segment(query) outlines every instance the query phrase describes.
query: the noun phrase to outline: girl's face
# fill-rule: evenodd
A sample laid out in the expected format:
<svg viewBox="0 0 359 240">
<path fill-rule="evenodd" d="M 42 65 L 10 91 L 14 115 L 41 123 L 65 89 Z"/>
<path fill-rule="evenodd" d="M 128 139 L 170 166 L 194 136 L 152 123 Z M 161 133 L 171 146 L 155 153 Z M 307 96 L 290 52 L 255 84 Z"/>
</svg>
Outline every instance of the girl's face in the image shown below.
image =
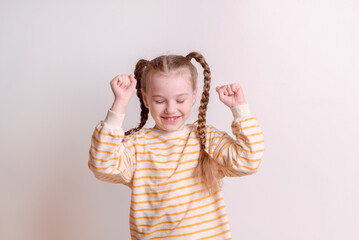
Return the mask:
<svg viewBox="0 0 359 240">
<path fill-rule="evenodd" d="M 153 74 L 151 79 L 147 84 L 147 94 L 142 89 L 142 94 L 145 105 L 149 108 L 150 113 L 156 124 L 154 128 L 170 132 L 181 130 L 183 130 L 185 124 L 191 113 L 191 109 L 196 100 L 197 88 L 193 91 L 192 87 L 192 83 L 189 77 L 189 74 L 183 74 L 173 71 L 167 76 L 157 73 Z"/>
</svg>

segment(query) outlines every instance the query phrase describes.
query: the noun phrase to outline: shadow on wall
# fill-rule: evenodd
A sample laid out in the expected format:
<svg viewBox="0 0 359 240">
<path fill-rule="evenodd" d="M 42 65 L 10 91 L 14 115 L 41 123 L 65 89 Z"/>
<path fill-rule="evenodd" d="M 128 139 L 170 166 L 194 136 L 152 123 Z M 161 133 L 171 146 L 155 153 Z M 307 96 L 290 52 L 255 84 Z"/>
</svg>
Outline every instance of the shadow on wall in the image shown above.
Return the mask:
<svg viewBox="0 0 359 240">
<path fill-rule="evenodd" d="M 86 231 L 86 227 L 83 220 L 86 219 L 86 211 L 83 197 L 84 195 L 78 190 L 82 189 L 76 186 L 76 180 L 73 180 L 63 175 L 62 176 L 53 180 L 50 180 L 44 188 L 40 190 L 36 197 L 36 203 L 33 210 L 34 214 L 37 214 L 32 218 L 34 219 L 33 226 L 34 233 L 37 237 L 37 239 L 44 240 L 48 240 L 81 239 Z"/>
</svg>

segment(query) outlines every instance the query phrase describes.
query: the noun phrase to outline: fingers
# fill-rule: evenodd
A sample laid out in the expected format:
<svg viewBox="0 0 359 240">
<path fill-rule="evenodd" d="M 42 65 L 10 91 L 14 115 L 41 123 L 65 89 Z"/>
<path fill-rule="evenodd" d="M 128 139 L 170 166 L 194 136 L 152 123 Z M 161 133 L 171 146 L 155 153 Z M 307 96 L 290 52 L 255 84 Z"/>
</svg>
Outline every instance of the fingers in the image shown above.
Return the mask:
<svg viewBox="0 0 359 240">
<path fill-rule="evenodd" d="M 216 90 L 218 93 L 222 93 L 224 95 L 230 96 L 235 95 L 238 91 L 240 87 L 240 85 L 235 83 L 228 85 L 217 86 L 216 89 Z"/>
<path fill-rule="evenodd" d="M 119 87 L 119 88 L 123 88 L 127 89 L 131 84 L 131 79 L 130 81 L 129 75 L 122 75 L 124 74 L 116 76 L 113 80 L 115 85 Z"/>
<path fill-rule="evenodd" d="M 216 91 L 220 94 L 230 96 L 234 94 L 234 93 L 229 85 L 222 85 L 224 86 L 216 87 Z"/>
<path fill-rule="evenodd" d="M 137 83 L 137 81 L 132 74 L 130 76 L 129 74 L 130 84 L 131 87 L 136 87 Z"/>
<path fill-rule="evenodd" d="M 231 83 L 231 88 L 234 93 L 237 93 L 238 91 L 241 87 L 239 84 L 235 83 L 233 83 L 232 85 Z"/>
</svg>

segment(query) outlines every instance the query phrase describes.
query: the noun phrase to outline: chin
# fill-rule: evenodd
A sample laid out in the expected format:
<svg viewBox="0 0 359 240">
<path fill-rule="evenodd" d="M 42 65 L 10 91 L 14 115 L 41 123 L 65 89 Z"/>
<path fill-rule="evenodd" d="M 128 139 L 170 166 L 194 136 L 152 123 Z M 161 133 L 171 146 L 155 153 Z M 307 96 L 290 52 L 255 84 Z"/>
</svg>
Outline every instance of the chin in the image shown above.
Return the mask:
<svg viewBox="0 0 359 240">
<path fill-rule="evenodd" d="M 162 129 L 169 132 L 177 131 L 182 129 L 182 124 L 181 126 L 175 125 L 177 126 L 162 126 L 161 129 Z"/>
</svg>

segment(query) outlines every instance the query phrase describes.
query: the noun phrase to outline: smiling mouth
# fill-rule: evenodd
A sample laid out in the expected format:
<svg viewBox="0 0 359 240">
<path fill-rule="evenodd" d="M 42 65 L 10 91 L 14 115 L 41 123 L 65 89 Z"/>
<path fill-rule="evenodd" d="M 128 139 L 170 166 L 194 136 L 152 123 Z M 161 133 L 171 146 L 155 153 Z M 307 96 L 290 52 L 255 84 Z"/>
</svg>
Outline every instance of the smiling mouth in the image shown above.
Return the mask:
<svg viewBox="0 0 359 240">
<path fill-rule="evenodd" d="M 181 117 L 177 116 L 175 117 L 161 117 L 164 119 L 168 121 L 175 121 L 179 118 Z"/>
</svg>

